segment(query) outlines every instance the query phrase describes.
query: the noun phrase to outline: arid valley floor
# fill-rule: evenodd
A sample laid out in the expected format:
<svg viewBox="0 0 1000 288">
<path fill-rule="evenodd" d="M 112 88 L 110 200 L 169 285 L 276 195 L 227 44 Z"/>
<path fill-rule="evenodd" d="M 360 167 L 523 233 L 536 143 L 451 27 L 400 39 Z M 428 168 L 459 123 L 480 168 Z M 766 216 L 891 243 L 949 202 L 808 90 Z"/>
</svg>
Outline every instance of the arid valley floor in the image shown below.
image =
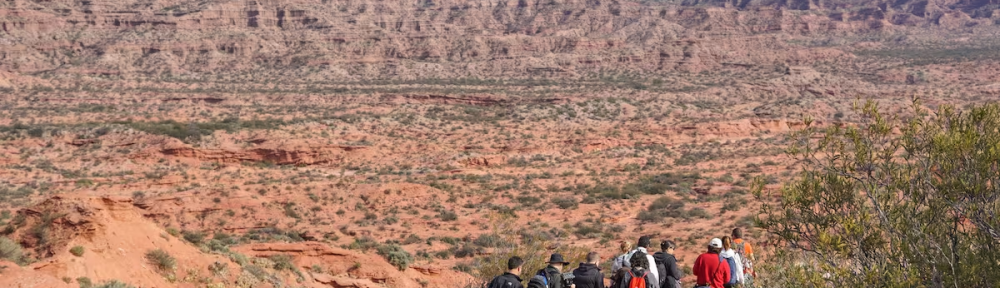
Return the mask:
<svg viewBox="0 0 1000 288">
<path fill-rule="evenodd" d="M 23 248 L 22 261 L 0 261 L 0 287 L 79 287 L 116 280 L 139 287 L 462 287 L 476 283 L 476 261 L 501 246 L 524 239 L 543 239 L 550 249 L 591 249 L 610 259 L 620 242 L 646 235 L 678 241 L 681 266 L 688 270 L 707 240 L 737 227 L 752 227 L 757 204 L 747 189 L 758 176 L 773 190 L 796 173 L 796 162 L 785 155 L 789 132 L 804 128 L 807 117 L 819 126 L 850 125 L 858 120 L 853 103 L 874 98 L 889 113 L 909 114 L 914 97 L 922 109 L 998 101 L 1000 89 L 1000 4 L 995 1 L 744 0 L 588 1 L 378 1 L 360 0 L 232 1 L 136 0 L 52 1 L 5 0 L 0 7 L 0 234 Z M 399 246 L 414 258 L 402 272 L 386 259 Z M 156 267 L 148 253 L 158 249 L 176 259 L 174 267 Z M 767 252 L 767 234 L 750 228 L 749 238 Z"/>
</svg>

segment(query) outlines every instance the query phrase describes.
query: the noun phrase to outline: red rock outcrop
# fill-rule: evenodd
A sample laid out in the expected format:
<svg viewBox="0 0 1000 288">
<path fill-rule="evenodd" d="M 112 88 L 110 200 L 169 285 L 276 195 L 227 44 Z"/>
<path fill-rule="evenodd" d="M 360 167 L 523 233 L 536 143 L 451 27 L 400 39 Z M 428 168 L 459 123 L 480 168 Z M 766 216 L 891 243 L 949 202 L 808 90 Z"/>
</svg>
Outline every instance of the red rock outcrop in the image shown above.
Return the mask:
<svg viewBox="0 0 1000 288">
<path fill-rule="evenodd" d="M 176 259 L 178 269 L 174 273 L 179 280 L 192 273 L 209 274 L 207 267 L 216 262 L 233 264 L 227 259 L 219 255 L 204 254 L 195 247 L 165 233 L 163 229 L 143 217 L 133 205 L 131 199 L 110 197 L 71 197 L 55 196 L 37 205 L 17 212 L 24 221 L 14 224 L 15 231 L 10 236 L 24 246 L 29 255 L 40 260 L 27 268 L 48 277 L 74 279 L 85 277 L 96 283 L 117 280 L 145 287 L 175 287 L 144 257 L 147 252 L 161 248 Z M 10 280 L 17 275 L 4 273 L 0 277 L 0 283 L 13 283 L 11 287 L 60 287 L 56 286 L 31 286 L 29 282 Z M 81 256 L 72 255 L 69 250 L 76 245 L 85 248 Z M 39 277 L 39 282 L 47 278 Z"/>
</svg>

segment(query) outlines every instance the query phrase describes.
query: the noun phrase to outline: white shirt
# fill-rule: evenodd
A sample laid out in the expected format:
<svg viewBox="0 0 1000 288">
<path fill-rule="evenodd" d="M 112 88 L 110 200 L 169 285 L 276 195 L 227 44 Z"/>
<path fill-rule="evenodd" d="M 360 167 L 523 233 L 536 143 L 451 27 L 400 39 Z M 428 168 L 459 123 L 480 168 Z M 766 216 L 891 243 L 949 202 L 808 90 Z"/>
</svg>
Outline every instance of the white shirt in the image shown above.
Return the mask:
<svg viewBox="0 0 1000 288">
<path fill-rule="evenodd" d="M 656 267 L 656 263 L 655 259 L 652 255 L 648 253 L 647 249 L 643 247 L 638 247 L 638 248 L 628 253 L 624 259 L 625 263 L 629 263 L 631 256 L 635 253 L 640 251 L 646 254 L 647 259 L 649 266 L 645 267 L 655 278 L 659 281 L 658 269 Z"/>
</svg>

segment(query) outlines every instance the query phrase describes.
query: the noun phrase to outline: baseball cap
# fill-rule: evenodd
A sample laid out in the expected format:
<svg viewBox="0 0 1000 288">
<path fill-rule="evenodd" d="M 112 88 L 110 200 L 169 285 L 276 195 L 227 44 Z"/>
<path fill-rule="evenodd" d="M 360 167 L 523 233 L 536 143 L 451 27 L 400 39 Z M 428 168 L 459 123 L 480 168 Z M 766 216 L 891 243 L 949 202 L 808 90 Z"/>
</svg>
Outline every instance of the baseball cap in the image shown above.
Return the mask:
<svg viewBox="0 0 1000 288">
<path fill-rule="evenodd" d="M 717 238 L 713 238 L 710 242 L 709 245 L 710 247 L 717 248 L 721 248 L 723 247 L 721 239 Z"/>
</svg>

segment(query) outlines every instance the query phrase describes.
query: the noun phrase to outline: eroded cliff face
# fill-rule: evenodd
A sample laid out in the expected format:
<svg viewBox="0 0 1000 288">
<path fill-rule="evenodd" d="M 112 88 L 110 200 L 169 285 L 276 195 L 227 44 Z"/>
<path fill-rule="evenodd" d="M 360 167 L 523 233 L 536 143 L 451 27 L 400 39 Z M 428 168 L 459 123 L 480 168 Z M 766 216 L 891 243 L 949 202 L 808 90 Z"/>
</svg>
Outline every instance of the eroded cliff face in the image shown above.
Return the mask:
<svg viewBox="0 0 1000 288">
<path fill-rule="evenodd" d="M 579 77 L 603 71 L 684 71 L 697 72 L 730 63 L 756 63 L 818 61 L 823 59 L 797 57 L 794 53 L 768 53 L 793 49 L 780 40 L 789 35 L 839 35 L 885 31 L 909 27 L 941 25 L 956 28 L 993 24 L 995 0 L 976 1 L 744 0 L 695 0 L 650 2 L 584 0 L 420 1 L 227 1 L 54 1 L 40 2 L 16 0 L 0 3 L 0 69 L 35 75 L 81 74 L 102 77 L 131 77 L 155 75 L 210 80 L 225 78 L 319 80 L 524 77 Z"/>
</svg>

